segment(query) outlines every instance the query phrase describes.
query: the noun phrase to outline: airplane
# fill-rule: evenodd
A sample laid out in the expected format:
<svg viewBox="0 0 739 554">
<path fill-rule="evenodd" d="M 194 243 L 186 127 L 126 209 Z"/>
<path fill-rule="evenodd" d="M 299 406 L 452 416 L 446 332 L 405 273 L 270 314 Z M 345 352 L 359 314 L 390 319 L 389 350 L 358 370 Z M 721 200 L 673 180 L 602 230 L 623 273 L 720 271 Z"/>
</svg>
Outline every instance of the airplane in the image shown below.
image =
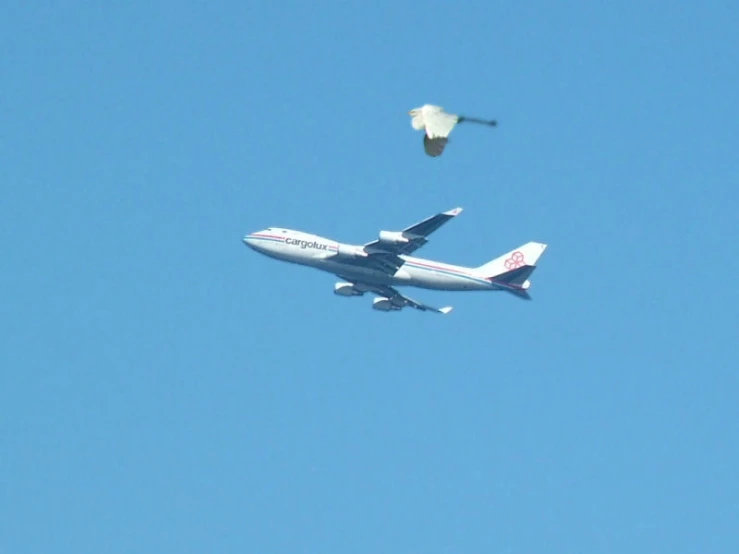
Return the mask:
<svg viewBox="0 0 739 554">
<path fill-rule="evenodd" d="M 526 300 L 531 300 L 528 290 L 530 286 L 529 278 L 535 269 L 537 261 L 548 245 L 536 242 L 528 242 L 478 267 L 463 267 L 415 257 L 410 255 L 428 242 L 428 236 L 462 212 L 462 208 L 458 207 L 427 218 L 400 231 L 380 231 L 377 239 L 362 245 L 346 244 L 302 231 L 272 227 L 246 235 L 242 240 L 245 245 L 259 253 L 278 260 L 310 267 L 334 274 L 342 280 L 334 285 L 334 294 L 345 297 L 362 296 L 366 293 L 376 294 L 371 308 L 384 312 L 399 311 L 406 307 L 411 307 L 419 310 L 447 314 L 452 310 L 451 306 L 437 308 L 414 300 L 400 293 L 395 287 L 407 286 L 433 290 L 458 291 L 504 291 Z"/>
</svg>

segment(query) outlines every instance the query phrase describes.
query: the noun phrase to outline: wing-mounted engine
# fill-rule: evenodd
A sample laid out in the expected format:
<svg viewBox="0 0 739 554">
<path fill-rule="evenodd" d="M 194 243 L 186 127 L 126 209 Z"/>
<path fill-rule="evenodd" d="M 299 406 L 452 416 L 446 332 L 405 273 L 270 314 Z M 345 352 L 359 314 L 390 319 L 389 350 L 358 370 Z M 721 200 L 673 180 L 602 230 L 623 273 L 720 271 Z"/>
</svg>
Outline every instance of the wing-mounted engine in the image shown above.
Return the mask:
<svg viewBox="0 0 739 554">
<path fill-rule="evenodd" d="M 406 237 L 402 232 L 384 231 L 385 230 L 379 232 L 379 241 L 384 244 L 392 244 L 390 245 L 405 244 L 410 242 L 410 238 Z"/>
<path fill-rule="evenodd" d="M 348 297 L 355 296 L 363 296 L 364 292 L 357 289 L 355 285 L 351 283 L 343 282 L 337 282 L 334 286 L 334 292 L 336 295 Z"/>
<path fill-rule="evenodd" d="M 364 251 L 363 247 L 351 245 L 338 243 L 337 246 L 336 256 L 340 258 L 351 259 L 368 257 L 368 253 Z"/>
<path fill-rule="evenodd" d="M 383 311 L 398 311 L 402 310 L 402 306 L 399 306 L 393 303 L 390 299 L 383 297 L 378 297 L 373 300 L 372 308 L 376 310 Z"/>
</svg>

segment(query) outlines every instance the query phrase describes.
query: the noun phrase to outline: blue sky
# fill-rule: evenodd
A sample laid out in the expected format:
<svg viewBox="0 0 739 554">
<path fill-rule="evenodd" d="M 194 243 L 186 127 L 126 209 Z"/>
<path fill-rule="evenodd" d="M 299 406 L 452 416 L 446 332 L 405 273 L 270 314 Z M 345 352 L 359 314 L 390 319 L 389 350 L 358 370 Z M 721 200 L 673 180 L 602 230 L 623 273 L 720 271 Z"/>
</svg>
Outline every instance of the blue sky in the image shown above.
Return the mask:
<svg viewBox="0 0 739 554">
<path fill-rule="evenodd" d="M 129 2 L 118 5 L 13 3 L 0 21 L 1 61 L 0 220 L 2 247 L 0 342 L 1 465 L 0 550 L 17 554 L 47 552 L 459 553 L 702 553 L 739 551 L 739 390 L 737 218 L 739 47 L 737 2 L 653 3 L 347 2 Z M 531 239 L 549 244 L 532 279 L 532 303 L 501 294 L 407 291 L 418 300 L 456 307 L 447 317 L 413 311 L 385 314 L 370 310 L 370 298 L 336 298 L 331 275 L 266 259 L 242 246 L 242 235 L 270 226 L 287 226 L 359 244 L 457 205 L 465 211 L 419 252 L 419 256 L 476 266 Z M 498 129 L 458 126 L 442 158 L 427 158 L 405 112 L 428 101 L 458 113 L 498 118 Z"/>
</svg>

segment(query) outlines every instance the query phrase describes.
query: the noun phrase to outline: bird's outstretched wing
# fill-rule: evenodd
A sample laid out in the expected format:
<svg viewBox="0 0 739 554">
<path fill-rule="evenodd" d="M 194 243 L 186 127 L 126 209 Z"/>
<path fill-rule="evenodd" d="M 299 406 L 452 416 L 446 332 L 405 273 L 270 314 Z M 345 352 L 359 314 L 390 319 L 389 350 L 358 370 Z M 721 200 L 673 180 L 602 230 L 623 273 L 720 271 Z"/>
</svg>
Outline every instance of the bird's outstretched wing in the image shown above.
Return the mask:
<svg viewBox="0 0 739 554">
<path fill-rule="evenodd" d="M 423 143 L 425 153 L 431 157 L 437 157 L 441 155 L 448 141 L 448 136 L 457 123 L 459 119 L 457 115 L 445 112 L 443 107 L 427 104 L 419 108 L 415 108 L 408 113 L 412 116 L 411 124 L 413 128 L 417 130 L 423 129 L 424 133 Z"/>
<path fill-rule="evenodd" d="M 414 129 L 419 130 L 423 129 L 425 133 L 423 143 L 425 153 L 431 157 L 437 157 L 442 154 L 448 142 L 448 136 L 457 124 L 465 122 L 483 124 L 494 127 L 498 123 L 494 120 L 489 120 L 449 113 L 440 106 L 426 104 L 408 112 L 412 117 L 411 124 Z"/>
<path fill-rule="evenodd" d="M 438 137 L 431 139 L 425 133 L 423 139 L 424 150 L 427 155 L 431 157 L 437 157 L 441 155 L 448 141 L 448 137 Z"/>
<path fill-rule="evenodd" d="M 441 107 L 435 106 L 426 106 L 424 109 L 424 115 L 426 135 L 431 139 L 442 137 L 446 138 L 454 128 L 458 121 L 458 115 L 447 113 Z"/>
</svg>

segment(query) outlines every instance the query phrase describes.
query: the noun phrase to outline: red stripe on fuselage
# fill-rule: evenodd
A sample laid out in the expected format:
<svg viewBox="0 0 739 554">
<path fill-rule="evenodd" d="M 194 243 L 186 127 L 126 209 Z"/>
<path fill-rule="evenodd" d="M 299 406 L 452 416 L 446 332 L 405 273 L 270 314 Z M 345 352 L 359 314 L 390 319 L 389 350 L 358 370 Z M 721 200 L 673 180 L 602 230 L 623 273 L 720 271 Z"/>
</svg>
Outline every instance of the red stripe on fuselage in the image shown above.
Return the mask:
<svg viewBox="0 0 739 554">
<path fill-rule="evenodd" d="M 422 262 L 419 262 L 418 260 L 410 260 L 411 265 L 417 265 L 429 269 L 434 269 L 471 277 L 479 277 L 467 271 L 458 269 L 453 267 L 443 266 Z"/>
<path fill-rule="evenodd" d="M 267 238 L 274 239 L 283 240 L 287 237 L 274 235 L 259 233 L 255 233 L 251 235 L 251 237 L 256 238 Z"/>
</svg>

